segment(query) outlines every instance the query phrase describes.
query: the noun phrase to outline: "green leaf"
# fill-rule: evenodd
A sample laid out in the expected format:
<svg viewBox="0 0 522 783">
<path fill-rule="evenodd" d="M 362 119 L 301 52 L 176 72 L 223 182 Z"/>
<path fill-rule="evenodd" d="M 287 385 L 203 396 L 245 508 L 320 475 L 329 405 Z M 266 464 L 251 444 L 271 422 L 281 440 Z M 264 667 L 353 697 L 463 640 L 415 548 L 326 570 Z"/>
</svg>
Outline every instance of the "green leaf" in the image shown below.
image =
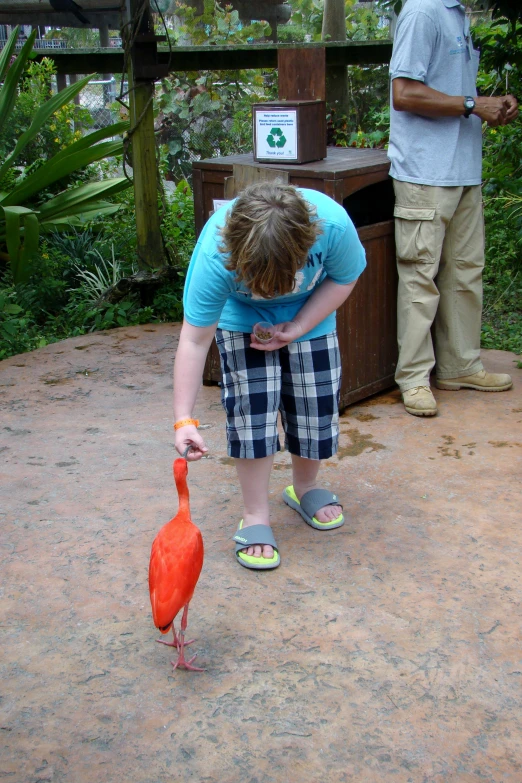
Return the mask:
<svg viewBox="0 0 522 783">
<path fill-rule="evenodd" d="M 0 180 L 22 151 L 38 133 L 40 129 L 51 116 L 63 106 L 71 101 L 91 79 L 91 76 L 87 76 L 76 83 L 71 85 L 58 93 L 42 104 L 36 113 L 30 126 L 22 135 L 19 139 L 14 149 L 11 153 L 5 160 L 0 167 Z"/>
<path fill-rule="evenodd" d="M 113 215 L 121 209 L 121 205 L 101 201 L 92 202 L 80 207 L 81 211 L 77 214 L 67 215 L 60 217 L 53 218 L 44 221 L 40 221 L 40 227 L 41 231 L 47 233 L 55 230 L 60 231 L 72 227 L 85 227 L 86 222 L 104 216 L 109 216 Z"/>
<path fill-rule="evenodd" d="M 14 281 L 15 285 L 26 282 L 30 275 L 30 261 L 38 250 L 39 226 L 37 215 L 31 210 L 24 207 L 15 206 L 13 207 L 4 207 L 4 213 L 6 229 L 6 242 Z"/>
<path fill-rule="evenodd" d="M 6 335 L 7 337 L 11 337 L 15 335 L 19 330 L 20 324 L 16 319 L 11 321 L 5 321 L 2 325 L 2 330 Z"/>
<path fill-rule="evenodd" d="M 174 155 L 175 155 L 182 150 L 182 144 L 180 140 L 179 139 L 175 139 L 168 142 L 168 148 L 169 154 Z"/>
<path fill-rule="evenodd" d="M 106 196 L 114 195 L 128 188 L 132 184 L 125 177 L 87 183 L 59 194 L 41 207 L 39 213 L 42 222 L 73 214 L 81 214 L 89 203 L 96 200 L 101 196 Z"/>
<path fill-rule="evenodd" d="M 95 144 L 90 148 L 82 150 L 75 154 L 68 154 L 57 160 L 55 156 L 21 182 L 18 186 L 13 189 L 1 203 L 2 206 L 20 204 L 54 183 L 62 179 L 74 171 L 83 168 L 91 163 L 106 157 L 114 156 L 122 153 L 124 145 L 119 141 Z"/>
<path fill-rule="evenodd" d="M 0 81 L 3 81 L 16 45 L 20 27 L 16 26 L 12 32 L 5 46 L 0 54 Z"/>
<path fill-rule="evenodd" d="M 14 106 L 18 92 L 18 84 L 33 46 L 37 31 L 33 30 L 26 42 L 17 56 L 14 62 L 7 72 L 3 86 L 0 92 L 0 132 L 1 132 L 9 117 Z"/>
<path fill-rule="evenodd" d="M 11 303 L 10 304 L 4 305 L 2 309 L 2 313 L 9 314 L 13 315 L 17 314 L 23 310 L 21 306 Z"/>
<path fill-rule="evenodd" d="M 80 151 L 92 146 L 102 140 L 108 138 L 121 135 L 129 129 L 129 123 L 123 121 L 113 124 L 94 132 L 87 134 L 77 141 L 69 145 L 66 149 L 62 150 L 55 155 L 52 160 L 57 161 L 67 156 L 72 154 L 76 155 Z"/>
</svg>

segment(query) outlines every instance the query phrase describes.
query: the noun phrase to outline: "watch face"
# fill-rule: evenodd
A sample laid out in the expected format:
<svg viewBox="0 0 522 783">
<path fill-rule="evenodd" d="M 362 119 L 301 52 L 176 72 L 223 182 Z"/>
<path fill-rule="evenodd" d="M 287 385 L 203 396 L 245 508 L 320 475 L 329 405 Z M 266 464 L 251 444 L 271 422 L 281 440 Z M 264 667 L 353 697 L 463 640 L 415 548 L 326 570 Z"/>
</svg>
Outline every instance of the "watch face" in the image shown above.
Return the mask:
<svg viewBox="0 0 522 783">
<path fill-rule="evenodd" d="M 465 107 L 468 109 L 470 109 L 474 108 L 475 104 L 475 102 L 473 98 L 466 98 L 466 99 L 464 102 Z"/>
</svg>

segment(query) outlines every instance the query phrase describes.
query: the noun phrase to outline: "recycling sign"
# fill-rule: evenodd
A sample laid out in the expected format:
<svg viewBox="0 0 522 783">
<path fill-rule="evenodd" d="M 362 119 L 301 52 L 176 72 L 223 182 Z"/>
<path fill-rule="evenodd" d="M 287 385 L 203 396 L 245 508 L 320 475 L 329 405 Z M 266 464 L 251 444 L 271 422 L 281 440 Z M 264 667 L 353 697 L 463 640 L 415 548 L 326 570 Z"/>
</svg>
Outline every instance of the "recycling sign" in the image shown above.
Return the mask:
<svg viewBox="0 0 522 783">
<path fill-rule="evenodd" d="M 276 147 L 280 148 L 284 147 L 286 143 L 286 139 L 281 129 L 279 128 L 272 128 L 266 140 L 269 146 L 273 148 Z"/>
<path fill-rule="evenodd" d="M 254 131 L 256 155 L 257 159 L 297 160 L 297 110 L 289 110 L 281 108 L 272 110 L 256 109 L 254 116 Z"/>
</svg>

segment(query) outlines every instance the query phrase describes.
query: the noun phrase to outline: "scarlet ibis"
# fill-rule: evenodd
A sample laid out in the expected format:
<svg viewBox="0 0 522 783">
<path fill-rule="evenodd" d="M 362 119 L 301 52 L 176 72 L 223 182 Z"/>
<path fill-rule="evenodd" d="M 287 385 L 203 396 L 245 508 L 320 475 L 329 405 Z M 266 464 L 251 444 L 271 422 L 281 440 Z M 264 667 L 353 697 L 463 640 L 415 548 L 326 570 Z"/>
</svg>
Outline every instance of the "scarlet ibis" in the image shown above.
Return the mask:
<svg viewBox="0 0 522 783">
<path fill-rule="evenodd" d="M 189 605 L 199 578 L 203 563 L 204 551 L 201 532 L 190 519 L 189 492 L 187 484 L 188 465 L 186 459 L 180 458 L 174 461 L 173 469 L 179 500 L 178 513 L 160 529 L 152 544 L 149 568 L 149 588 L 154 624 L 163 634 L 167 634 L 172 627 L 174 641 L 168 642 L 158 638 L 158 642 L 175 647 L 178 652 L 178 660 L 172 663 L 174 668 L 184 668 L 194 671 L 204 670 L 192 665 L 196 655 L 187 660 L 184 656 L 184 647 L 192 642 L 185 641 Z M 174 620 L 183 607 L 183 611 L 179 636 L 175 632 Z"/>
</svg>

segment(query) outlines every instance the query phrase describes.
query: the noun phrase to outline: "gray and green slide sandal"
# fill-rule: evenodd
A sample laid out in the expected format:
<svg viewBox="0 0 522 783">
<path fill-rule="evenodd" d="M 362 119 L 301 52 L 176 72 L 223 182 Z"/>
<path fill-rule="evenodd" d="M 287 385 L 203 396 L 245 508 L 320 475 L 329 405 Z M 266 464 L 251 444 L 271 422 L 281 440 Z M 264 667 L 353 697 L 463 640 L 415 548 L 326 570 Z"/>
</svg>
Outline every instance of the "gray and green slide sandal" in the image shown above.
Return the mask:
<svg viewBox="0 0 522 783">
<path fill-rule="evenodd" d="M 316 519 L 314 515 L 320 509 L 328 505 L 339 505 L 342 507 L 336 495 L 328 490 L 322 489 L 316 489 L 306 492 L 299 501 L 295 493 L 293 486 L 287 486 L 283 492 L 283 499 L 286 504 L 298 512 L 308 525 L 316 529 L 325 530 L 330 530 L 344 525 L 344 517 L 342 513 L 335 519 L 328 522 L 322 522 Z"/>
<path fill-rule="evenodd" d="M 241 565 L 247 568 L 255 570 L 266 570 L 273 569 L 279 566 L 280 562 L 280 558 L 274 536 L 270 526 L 258 524 L 243 528 L 243 520 L 241 520 L 237 531 L 233 538 L 236 543 L 236 558 Z M 270 559 L 251 556 L 241 552 L 241 550 L 254 545 L 271 545 L 274 549 L 274 556 Z"/>
</svg>

